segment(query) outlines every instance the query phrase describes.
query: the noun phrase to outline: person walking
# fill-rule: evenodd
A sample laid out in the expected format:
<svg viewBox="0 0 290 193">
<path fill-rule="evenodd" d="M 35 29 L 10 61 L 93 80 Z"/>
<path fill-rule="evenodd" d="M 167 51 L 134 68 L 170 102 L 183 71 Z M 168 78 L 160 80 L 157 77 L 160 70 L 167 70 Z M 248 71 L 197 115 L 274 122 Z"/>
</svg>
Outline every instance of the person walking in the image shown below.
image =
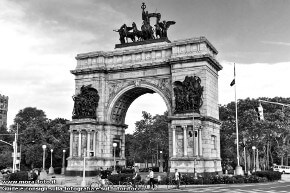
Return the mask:
<svg viewBox="0 0 290 193">
<path fill-rule="evenodd" d="M 180 183 L 180 175 L 177 168 L 176 170 L 175 168 L 175 178 L 176 184 L 176 188 L 179 189 Z"/>
<path fill-rule="evenodd" d="M 133 182 L 133 186 L 135 189 L 136 182 L 138 179 L 137 180 L 138 176 L 138 172 L 136 171 L 135 171 L 132 178 Z"/>
<path fill-rule="evenodd" d="M 154 171 L 153 173 L 152 168 L 149 169 L 149 173 L 148 177 L 150 178 L 149 182 L 150 186 L 150 190 L 153 186 L 153 190 L 155 188 L 154 185 Z"/>
</svg>

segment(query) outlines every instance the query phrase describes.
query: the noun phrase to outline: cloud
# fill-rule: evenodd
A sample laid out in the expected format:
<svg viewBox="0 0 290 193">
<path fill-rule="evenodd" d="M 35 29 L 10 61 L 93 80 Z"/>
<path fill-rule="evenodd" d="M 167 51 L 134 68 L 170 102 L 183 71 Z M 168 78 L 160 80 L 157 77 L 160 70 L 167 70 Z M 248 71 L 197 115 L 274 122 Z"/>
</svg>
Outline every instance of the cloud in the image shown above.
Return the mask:
<svg viewBox="0 0 290 193">
<path fill-rule="evenodd" d="M 118 35 L 113 30 L 114 27 L 119 27 L 122 22 L 127 19 L 126 15 L 114 9 L 108 4 L 104 2 L 91 0 L 82 1 L 78 0 L 72 1 L 58 1 L 54 0 L 46 1 L 31 0 L 29 1 L 14 1 L 4 4 L 7 10 L 15 9 L 7 12 L 12 16 L 8 18 L 14 17 L 13 21 L 9 20 L 17 27 L 21 26 L 21 34 L 25 34 L 29 37 L 34 37 L 37 43 L 30 48 L 35 52 L 41 53 L 77 53 L 91 51 L 93 46 L 95 50 L 102 49 L 102 50 L 111 48 L 113 43 L 118 39 Z M 1 15 L 6 19 L 8 15 Z"/>
<path fill-rule="evenodd" d="M 290 81 L 290 76 L 288 75 L 290 70 L 290 62 L 282 62 L 280 63 L 258 63 L 246 64 L 236 63 L 236 75 L 237 97 L 239 99 L 264 97 L 270 97 L 270 98 L 278 96 L 285 97 L 290 97 L 290 90 L 284 88 L 287 88 Z M 232 62 L 223 61 L 221 63 L 224 67 L 222 71 L 219 72 L 219 104 L 226 104 L 230 102 L 235 100 L 234 95 L 234 87 L 230 87 L 230 84 L 234 77 L 233 70 L 233 66 L 234 66 Z"/>
<path fill-rule="evenodd" d="M 269 41 L 262 41 L 262 43 L 267 44 L 275 45 L 286 46 L 290 46 L 290 43 L 288 42 L 283 42 Z"/>
</svg>

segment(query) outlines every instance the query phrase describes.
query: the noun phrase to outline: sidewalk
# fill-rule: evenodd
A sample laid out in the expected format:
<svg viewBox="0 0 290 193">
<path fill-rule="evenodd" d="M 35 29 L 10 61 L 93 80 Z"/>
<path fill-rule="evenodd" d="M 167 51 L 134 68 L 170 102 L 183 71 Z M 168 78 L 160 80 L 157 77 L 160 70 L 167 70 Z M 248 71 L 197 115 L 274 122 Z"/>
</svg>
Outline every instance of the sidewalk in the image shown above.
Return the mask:
<svg viewBox="0 0 290 193">
<path fill-rule="evenodd" d="M 81 183 L 83 179 L 83 177 L 77 176 L 66 176 L 57 174 L 55 175 L 48 175 L 47 181 L 50 181 L 50 183 L 45 183 L 45 181 L 38 181 L 41 183 L 37 183 L 9 184 L 5 184 L 1 181 L 0 180 L 0 185 L 15 186 L 38 186 L 57 187 L 55 186 L 62 187 L 81 187 Z M 241 184 L 205 184 L 203 185 L 186 185 L 186 187 L 182 187 L 181 189 L 187 188 L 202 187 L 210 187 L 217 186 L 215 187 L 222 186 L 234 186 L 238 185 L 239 186 Z M 276 182 L 269 182 L 272 183 L 279 183 L 290 182 L 290 174 L 283 174 L 281 180 L 280 180 Z M 89 186 L 91 182 L 95 181 L 94 178 L 96 177 L 85 177 L 86 185 L 87 186 Z M 158 188 L 159 189 L 163 190 L 172 189 L 167 187 L 169 186 L 165 185 L 159 185 Z M 246 184 L 249 185 L 253 186 L 256 184 Z M 117 184 L 116 187 L 118 186 Z"/>
</svg>

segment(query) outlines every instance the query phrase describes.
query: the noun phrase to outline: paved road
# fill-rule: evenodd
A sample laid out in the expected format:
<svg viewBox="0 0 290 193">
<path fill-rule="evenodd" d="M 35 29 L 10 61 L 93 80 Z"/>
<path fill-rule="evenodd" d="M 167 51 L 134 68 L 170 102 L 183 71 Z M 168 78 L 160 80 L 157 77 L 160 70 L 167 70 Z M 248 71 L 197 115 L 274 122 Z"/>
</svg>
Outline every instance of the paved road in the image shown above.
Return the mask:
<svg viewBox="0 0 290 193">
<path fill-rule="evenodd" d="M 150 190 L 142 191 L 137 192 L 154 192 L 163 193 L 171 192 L 169 193 L 182 192 L 186 192 L 191 193 L 189 192 L 200 193 L 286 193 L 290 192 L 290 182 L 274 182 L 276 183 L 246 184 L 221 185 L 213 186 L 195 186 L 183 188 L 178 190 L 174 189 L 166 190 L 168 189 L 160 189 L 156 191 L 148 191 Z M 81 190 L 80 187 L 76 187 L 76 189 L 66 189 L 63 187 L 59 187 L 60 189 L 54 187 L 50 189 L 51 188 L 45 187 L 32 187 L 35 188 L 40 188 L 38 189 L 24 189 L 29 187 L 23 187 L 22 190 L 20 186 L 16 191 L 16 189 L 12 189 L 0 187 L 0 193 L 13 193 L 17 192 L 26 193 L 37 193 L 41 192 L 50 193 L 76 192 L 116 192 L 114 191 L 87 191 L 84 189 Z M 130 192 L 128 191 L 117 191 L 120 192 Z M 15 188 L 14 186 L 9 188 Z"/>
<path fill-rule="evenodd" d="M 286 193 L 290 192 L 290 174 L 286 175 L 282 175 L 282 180 L 278 182 L 270 183 L 248 184 L 239 184 L 225 185 L 227 184 L 219 185 L 207 185 L 191 186 L 183 187 L 180 189 L 171 189 L 167 190 L 165 186 L 156 191 L 151 191 L 147 190 L 143 191 L 135 191 L 138 192 L 154 192 L 163 193 L 171 192 L 169 193 L 181 192 L 185 192 L 192 193 L 190 192 L 199 193 Z M 29 187 L 24 185 L 23 187 L 19 186 L 15 190 L 16 186 L 0 186 L 0 193 L 13 193 L 17 192 L 26 193 L 38 193 L 42 192 L 49 193 L 77 192 L 117 192 L 115 191 L 91 191 L 83 189 L 80 187 L 75 187 L 67 186 L 67 188 L 64 186 L 54 186 L 56 187 L 50 186 L 39 186 L 41 187 L 33 186 Z M 133 192 L 131 191 L 117 191 L 120 192 Z"/>
</svg>

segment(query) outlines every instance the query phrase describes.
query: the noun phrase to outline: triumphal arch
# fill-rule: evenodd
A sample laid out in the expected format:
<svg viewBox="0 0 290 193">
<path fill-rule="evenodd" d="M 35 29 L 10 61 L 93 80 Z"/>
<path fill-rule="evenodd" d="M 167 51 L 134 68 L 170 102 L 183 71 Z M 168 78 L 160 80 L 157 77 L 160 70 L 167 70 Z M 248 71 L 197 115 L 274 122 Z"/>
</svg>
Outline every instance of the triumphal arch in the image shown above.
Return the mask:
<svg viewBox="0 0 290 193">
<path fill-rule="evenodd" d="M 76 55 L 77 67 L 70 72 L 75 75 L 75 89 L 73 118 L 69 123 L 70 127 L 70 154 L 66 171 L 67 175 L 79 175 L 83 169 L 83 156 L 87 157 L 85 162 L 87 175 L 94 175 L 96 170 L 110 168 L 116 163 L 125 166 L 125 130 L 127 126 L 124 121 L 128 109 L 132 102 L 140 96 L 147 93 L 158 93 L 163 99 L 167 107 L 170 121 L 168 125 L 169 133 L 169 151 L 170 157 L 169 164 L 171 173 L 176 167 L 181 172 L 195 172 L 200 173 L 221 171 L 220 147 L 220 126 L 218 104 L 218 71 L 223 68 L 216 59 L 217 51 L 214 47 L 205 37 L 201 37 L 170 41 L 167 36 L 168 26 L 175 25 L 175 21 L 161 21 L 161 13 L 147 13 L 145 4 L 141 4 L 143 24 L 140 31 L 134 22 L 131 27 L 124 24 L 120 29 L 115 30 L 120 37 L 120 44 L 116 44 L 114 50 L 106 52 L 100 51 L 80 54 Z M 156 18 L 155 30 L 149 23 Z M 118 144 L 115 148 L 116 162 L 113 155 L 114 150 L 113 143 Z"/>
</svg>

